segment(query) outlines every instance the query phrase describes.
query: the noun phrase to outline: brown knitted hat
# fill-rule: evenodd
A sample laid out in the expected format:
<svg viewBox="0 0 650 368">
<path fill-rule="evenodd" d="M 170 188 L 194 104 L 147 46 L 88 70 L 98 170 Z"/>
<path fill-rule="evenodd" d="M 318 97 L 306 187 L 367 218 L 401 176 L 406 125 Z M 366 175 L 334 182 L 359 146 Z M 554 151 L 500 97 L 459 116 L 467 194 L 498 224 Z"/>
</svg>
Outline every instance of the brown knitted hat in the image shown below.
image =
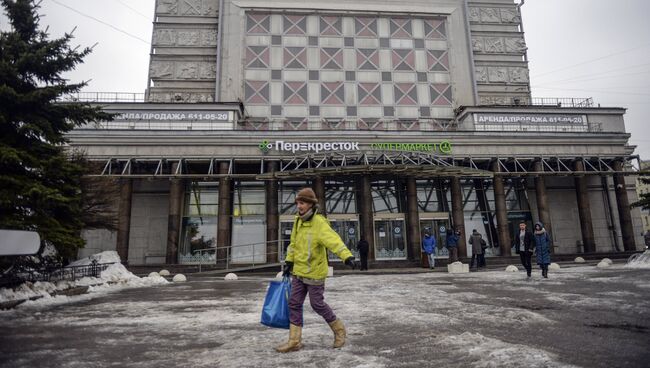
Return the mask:
<svg viewBox="0 0 650 368">
<path fill-rule="evenodd" d="M 300 200 L 301 201 L 309 203 L 316 204 L 318 203 L 315 193 L 311 188 L 304 188 L 299 191 L 296 197 L 296 201 Z"/>
</svg>

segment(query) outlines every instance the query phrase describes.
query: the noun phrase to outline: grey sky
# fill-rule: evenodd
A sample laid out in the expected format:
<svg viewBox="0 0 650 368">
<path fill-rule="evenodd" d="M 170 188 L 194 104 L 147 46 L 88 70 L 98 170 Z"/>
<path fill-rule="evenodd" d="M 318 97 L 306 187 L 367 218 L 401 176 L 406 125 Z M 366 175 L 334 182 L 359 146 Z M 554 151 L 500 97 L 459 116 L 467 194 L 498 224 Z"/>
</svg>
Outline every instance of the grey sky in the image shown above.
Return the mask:
<svg viewBox="0 0 650 368">
<path fill-rule="evenodd" d="M 527 0 L 522 8 L 532 87 L 534 97 L 593 97 L 595 103 L 605 107 L 624 107 L 628 109 L 625 117 L 627 130 L 631 135 L 630 144 L 637 145 L 636 153 L 644 159 L 650 159 L 650 132 L 645 123 L 650 113 L 650 25 L 647 18 L 650 13 L 650 3 L 646 0 Z M 57 36 L 76 27 L 74 43 L 87 47 L 97 43 L 93 52 L 77 70 L 69 75 L 70 81 L 91 80 L 85 91 L 118 92 L 142 92 L 146 89 L 154 0 L 44 0 L 41 5 L 43 14 L 42 25 L 49 25 L 51 34 Z M 0 19 L 0 29 L 7 30 L 6 19 L 3 15 Z"/>
</svg>

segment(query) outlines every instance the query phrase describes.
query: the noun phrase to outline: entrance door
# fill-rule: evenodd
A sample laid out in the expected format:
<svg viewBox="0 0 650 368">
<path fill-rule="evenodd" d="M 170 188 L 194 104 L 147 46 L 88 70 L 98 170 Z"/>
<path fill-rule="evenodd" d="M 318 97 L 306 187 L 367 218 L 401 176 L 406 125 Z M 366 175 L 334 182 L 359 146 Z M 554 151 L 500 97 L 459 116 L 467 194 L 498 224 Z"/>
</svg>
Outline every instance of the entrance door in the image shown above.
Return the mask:
<svg viewBox="0 0 650 368">
<path fill-rule="evenodd" d="M 359 259 L 359 254 L 357 248 L 357 243 L 359 239 L 359 223 L 357 217 L 350 217 L 350 215 L 329 215 L 328 219 L 333 230 L 338 233 L 348 249 L 352 252 L 356 259 Z M 341 261 L 337 255 L 328 251 L 328 259 L 331 261 Z"/>
<path fill-rule="evenodd" d="M 280 225 L 279 244 L 278 261 L 281 262 L 286 258 L 287 249 L 290 243 L 290 239 L 295 220 L 295 216 L 291 215 L 281 215 L 280 218 Z"/>
<path fill-rule="evenodd" d="M 407 258 L 405 233 L 405 223 L 404 218 L 394 217 L 396 218 L 375 218 L 374 222 L 375 238 L 375 258 L 378 260 L 401 260 Z"/>
<path fill-rule="evenodd" d="M 426 231 L 429 231 L 431 235 L 435 237 L 436 241 L 436 258 L 448 258 L 449 254 L 447 249 L 445 246 L 448 233 L 451 229 L 449 227 L 449 218 L 420 218 L 420 235 L 422 240 Z M 424 258 L 426 263 L 428 263 L 428 259 Z"/>
</svg>

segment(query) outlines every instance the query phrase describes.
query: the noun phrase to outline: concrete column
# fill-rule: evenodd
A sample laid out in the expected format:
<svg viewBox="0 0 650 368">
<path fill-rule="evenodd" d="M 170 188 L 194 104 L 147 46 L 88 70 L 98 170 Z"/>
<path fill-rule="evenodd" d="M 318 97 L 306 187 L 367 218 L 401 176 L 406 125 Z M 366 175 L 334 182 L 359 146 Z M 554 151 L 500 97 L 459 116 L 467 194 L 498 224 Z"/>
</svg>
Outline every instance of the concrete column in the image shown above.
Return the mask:
<svg viewBox="0 0 650 368">
<path fill-rule="evenodd" d="M 120 179 L 119 183 L 120 187 L 120 195 L 118 209 L 118 226 L 116 244 L 116 250 L 123 264 L 128 264 L 129 243 L 132 197 L 132 179 L 124 178 L 126 179 Z"/>
<path fill-rule="evenodd" d="M 369 249 L 368 260 L 375 260 L 374 241 L 373 207 L 372 203 L 371 186 L 370 188 L 371 183 L 369 175 L 364 175 L 359 179 L 357 181 L 357 192 L 359 196 L 359 209 L 361 234 L 364 235 L 369 244 Z"/>
<path fill-rule="evenodd" d="M 219 247 L 217 251 L 217 262 L 226 261 L 227 251 L 231 244 L 231 212 L 232 202 L 231 185 L 232 187 L 231 179 L 227 177 L 221 177 L 219 180 L 219 194 L 218 217 L 217 246 Z M 219 174 L 228 174 L 229 162 L 221 162 L 219 165 Z"/>
<path fill-rule="evenodd" d="M 493 179 L 493 185 L 495 200 L 495 209 L 497 221 L 497 231 L 499 242 L 500 251 L 502 256 L 511 256 L 511 245 L 508 225 L 506 201 L 503 177 L 495 175 Z M 499 161 L 494 161 L 491 168 L 493 172 L 497 173 L 500 172 Z"/>
<path fill-rule="evenodd" d="M 587 178 L 583 175 L 575 177 L 574 181 L 576 189 L 577 201 L 583 244 L 583 249 L 585 253 L 592 253 L 596 251 L 594 236 L 587 185 Z M 584 165 L 582 161 L 576 160 L 574 164 L 574 171 L 584 171 Z"/>
<path fill-rule="evenodd" d="M 636 250 L 636 246 L 634 238 L 633 227 L 630 208 L 625 181 L 625 176 L 621 174 L 617 174 L 613 176 L 620 226 L 624 249 L 626 251 L 632 251 Z M 616 172 L 623 172 L 623 165 L 621 161 L 615 161 L 613 167 Z"/>
<path fill-rule="evenodd" d="M 183 206 L 184 190 L 184 183 L 183 179 L 173 178 L 171 180 L 169 200 L 168 230 L 166 256 L 166 264 L 174 264 L 178 263 L 178 252 L 180 236 L 180 231 Z M 172 167 L 172 172 L 175 172 L 177 164 L 173 164 Z"/>
<path fill-rule="evenodd" d="M 279 219 L 278 202 L 279 188 L 277 179 L 272 179 L 267 181 L 266 182 L 265 190 L 266 202 L 266 215 L 267 231 L 266 236 L 267 242 L 266 247 L 267 263 L 273 263 L 278 262 L 279 256 L 278 252 L 280 248 L 278 243 L 279 231 Z M 267 163 L 267 172 L 276 172 L 278 169 L 278 163 L 273 161 Z"/>
<path fill-rule="evenodd" d="M 406 220 L 408 231 L 408 250 L 407 258 L 412 261 L 421 259 L 421 251 L 419 225 L 419 219 L 417 197 L 416 179 L 413 177 L 408 177 L 406 181 L 407 207 L 407 213 Z"/>
<path fill-rule="evenodd" d="M 548 205 L 548 200 L 546 188 L 544 178 L 544 176 L 540 175 L 536 175 L 534 178 L 536 194 L 536 203 L 538 210 L 538 215 L 539 221 L 543 223 L 550 237 L 552 237 L 552 226 L 550 217 L 550 213 Z M 542 172 L 542 161 L 536 161 L 533 165 L 533 170 L 536 172 Z M 552 254 L 554 251 L 554 247 L 552 246 L 550 250 Z"/>
<path fill-rule="evenodd" d="M 458 257 L 462 259 L 467 257 L 466 238 L 466 234 L 464 222 L 463 203 L 463 197 L 460 178 L 452 176 L 450 185 L 451 187 L 452 215 L 453 226 L 455 230 L 460 231 L 460 238 L 458 244 Z"/>
<path fill-rule="evenodd" d="M 319 211 L 323 216 L 327 216 L 326 202 L 325 193 L 325 182 L 324 178 L 319 176 L 313 179 L 313 189 L 315 193 L 319 203 Z"/>
</svg>

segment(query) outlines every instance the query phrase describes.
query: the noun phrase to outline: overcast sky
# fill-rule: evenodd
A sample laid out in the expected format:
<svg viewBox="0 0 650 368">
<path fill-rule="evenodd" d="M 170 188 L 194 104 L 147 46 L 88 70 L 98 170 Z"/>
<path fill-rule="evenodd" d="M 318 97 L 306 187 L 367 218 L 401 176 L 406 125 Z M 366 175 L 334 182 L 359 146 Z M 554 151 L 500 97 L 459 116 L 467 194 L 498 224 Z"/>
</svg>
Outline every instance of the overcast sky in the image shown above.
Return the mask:
<svg viewBox="0 0 650 368">
<path fill-rule="evenodd" d="M 624 107 L 628 109 L 625 118 L 627 131 L 632 134 L 630 144 L 638 146 L 635 152 L 645 159 L 650 159 L 650 127 L 646 123 L 650 109 L 650 4 L 648 0 L 527 0 L 522 8 L 524 29 L 528 52 L 533 97 L 593 97 L 595 103 L 605 107 Z M 69 76 L 71 81 L 90 80 L 85 91 L 120 92 L 142 92 L 146 89 L 154 4 L 154 0 L 45 0 L 41 2 L 42 26 L 49 25 L 52 36 L 57 36 L 76 27 L 74 44 L 89 46 L 97 43 L 92 54 Z M 0 18 L 0 29 L 7 30 L 6 17 Z"/>
</svg>

